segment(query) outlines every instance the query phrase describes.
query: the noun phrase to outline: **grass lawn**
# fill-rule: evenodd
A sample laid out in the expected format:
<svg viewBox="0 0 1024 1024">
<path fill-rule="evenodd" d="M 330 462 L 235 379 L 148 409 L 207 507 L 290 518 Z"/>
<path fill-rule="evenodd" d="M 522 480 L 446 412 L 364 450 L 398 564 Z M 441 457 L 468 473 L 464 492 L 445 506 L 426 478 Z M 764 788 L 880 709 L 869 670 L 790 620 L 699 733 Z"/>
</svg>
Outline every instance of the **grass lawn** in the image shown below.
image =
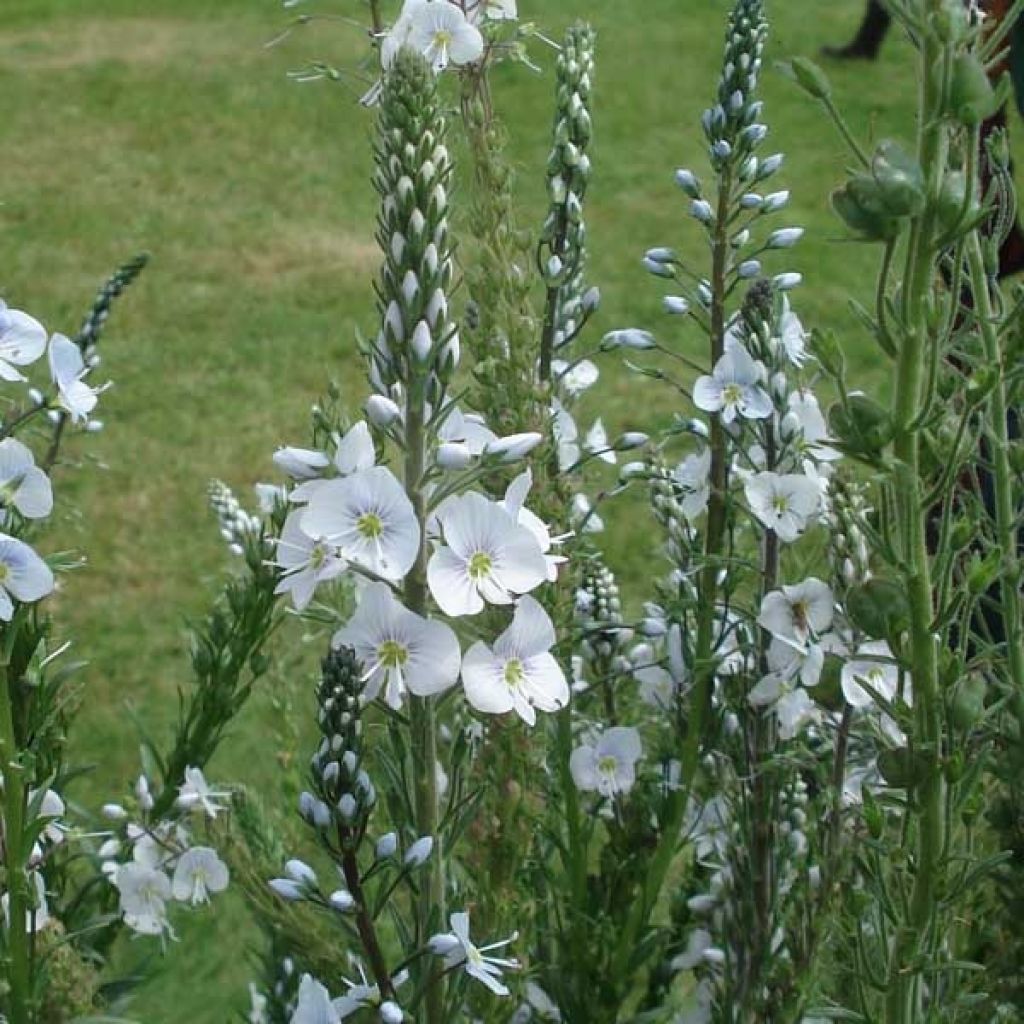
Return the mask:
<svg viewBox="0 0 1024 1024">
<path fill-rule="evenodd" d="M 275 0 L 3 0 L 0 23 L 0 295 L 57 329 L 73 332 L 97 285 L 115 264 L 145 248 L 153 263 L 116 312 L 105 342 L 103 370 L 116 384 L 101 400 L 105 432 L 71 443 L 76 458 L 57 474 L 58 512 L 46 549 L 71 546 L 87 553 L 88 567 L 67 580 L 56 606 L 61 625 L 85 660 L 85 700 L 73 742 L 78 758 L 97 766 L 78 798 L 93 805 L 118 793 L 139 769 L 127 705 L 160 736 L 176 712 L 175 690 L 185 678 L 184 621 L 202 610 L 230 563 L 204 502 L 207 480 L 221 476 L 247 496 L 253 483 L 271 476 L 270 455 L 277 444 L 305 442 L 309 404 L 333 376 L 355 403 L 363 396 L 361 367 L 354 357 L 354 331 L 373 328 L 374 196 L 368 185 L 372 120 L 346 86 L 291 83 L 285 72 L 317 57 L 352 66 L 364 47 L 358 32 L 338 22 L 316 22 L 270 50 L 263 46 L 286 22 Z M 697 118 L 714 91 L 726 0 L 558 0 L 520 5 L 554 35 L 574 17 L 588 16 L 599 30 L 595 173 L 588 213 L 592 243 L 591 277 L 605 296 L 593 337 L 616 326 L 654 326 L 666 336 L 677 327 L 660 314 L 661 287 L 640 268 L 640 256 L 653 244 L 693 251 L 698 236 L 671 177 L 676 166 L 704 167 Z M 794 190 L 789 222 L 807 227 L 806 241 L 774 269 L 800 269 L 807 282 L 795 300 L 806 324 L 834 327 L 848 350 L 852 380 L 867 390 L 883 387 L 889 373 L 846 308 L 846 295 L 869 298 L 878 251 L 845 241 L 826 199 L 846 165 L 844 150 L 819 111 L 770 64 L 848 36 L 860 14 L 860 0 L 769 5 L 775 17 L 764 90 L 772 141 L 787 157 L 776 187 Z M 226 1021 L 245 1002 L 246 938 L 241 910 L 227 908 L 208 932 L 209 914 L 187 929 L 131 1009 L 135 1018 L 166 1024 Z M 537 45 L 540 76 L 521 68 L 502 68 L 496 88 L 519 164 L 524 223 L 541 223 L 552 57 Z M 865 137 L 911 136 L 909 110 L 915 84 L 907 45 L 893 37 L 877 65 L 829 69 L 850 123 Z M 283 733 L 269 692 L 255 697 L 209 775 L 271 786 Z M 594 402 L 610 426 L 651 429 L 672 412 L 668 398 L 608 363 Z M 626 511 L 621 511 L 613 563 L 627 582 L 651 576 L 644 549 L 632 542 Z M 356 0 L 336 0 L 336 11 L 357 14 Z"/>
</svg>

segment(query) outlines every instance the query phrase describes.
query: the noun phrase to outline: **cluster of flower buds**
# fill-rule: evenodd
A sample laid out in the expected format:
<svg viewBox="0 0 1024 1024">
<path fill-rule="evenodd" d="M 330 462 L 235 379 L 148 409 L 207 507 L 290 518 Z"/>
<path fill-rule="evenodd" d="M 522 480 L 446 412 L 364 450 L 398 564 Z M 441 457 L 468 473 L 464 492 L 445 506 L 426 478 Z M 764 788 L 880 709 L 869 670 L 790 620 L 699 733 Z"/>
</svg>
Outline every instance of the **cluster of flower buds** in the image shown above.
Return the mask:
<svg viewBox="0 0 1024 1024">
<path fill-rule="evenodd" d="M 675 566 L 681 567 L 689 565 L 697 534 L 690 522 L 694 515 L 704 509 L 705 497 L 697 510 L 692 507 L 692 492 L 687 491 L 679 471 L 672 472 L 659 455 L 652 455 L 648 461 L 646 471 L 651 493 L 651 506 L 656 519 L 665 532 L 668 557 Z"/>
<path fill-rule="evenodd" d="M 596 292 L 585 293 L 583 278 L 586 255 L 586 232 L 583 211 L 584 198 L 590 176 L 589 146 L 592 138 L 592 123 L 589 107 L 594 64 L 594 33 L 589 25 L 577 24 L 567 31 L 557 65 L 556 107 L 553 148 L 548 160 L 547 177 L 550 207 L 542 232 L 539 254 L 540 271 L 548 286 L 561 289 L 555 336 L 555 348 L 571 341 L 581 325 L 581 318 L 591 311 L 598 301 Z"/>
<path fill-rule="evenodd" d="M 141 253 L 116 269 L 99 290 L 90 309 L 74 339 L 81 349 L 87 365 L 91 367 L 97 365 L 96 345 L 108 318 L 113 303 L 122 293 L 141 273 L 149 259 L 148 253 Z"/>
<path fill-rule="evenodd" d="M 371 383 L 378 394 L 398 399 L 402 382 L 424 384 L 427 401 L 437 404 L 460 359 L 457 330 L 449 315 L 447 296 L 453 273 L 447 212 L 451 162 L 445 142 L 446 129 L 434 78 L 426 62 L 404 50 L 396 58 L 386 78 L 382 95 L 375 186 L 383 200 L 378 220 L 378 241 L 385 255 L 379 290 L 382 327 L 369 352 Z"/>
<path fill-rule="evenodd" d="M 718 103 L 703 114 L 703 127 L 709 144 L 712 165 L 718 168 L 730 163 L 741 168 L 740 177 L 744 180 L 755 180 L 763 176 L 764 167 L 759 168 L 753 151 L 766 135 L 767 129 L 758 122 L 762 103 L 751 99 L 757 88 L 767 30 L 762 0 L 748 0 L 734 7 L 727 30 L 723 69 L 718 88 Z"/>
<path fill-rule="evenodd" d="M 843 475 L 837 474 L 831 478 L 825 516 L 829 529 L 829 555 L 837 581 L 850 586 L 866 583 L 872 576 L 868 546 L 864 530 L 866 518 L 870 511 L 867 502 L 865 487 Z"/>
<path fill-rule="evenodd" d="M 583 650 L 587 657 L 609 659 L 619 652 L 627 638 L 621 611 L 620 591 L 613 572 L 596 556 L 587 562 L 583 570 L 580 586 L 576 595 L 576 611 L 584 633 Z"/>
<path fill-rule="evenodd" d="M 330 652 L 322 663 L 321 680 L 318 689 L 318 722 L 323 738 L 311 762 L 311 772 L 316 793 L 304 792 L 300 799 L 300 812 L 308 823 L 323 834 L 330 830 L 347 841 L 356 841 L 377 801 L 376 791 L 366 771 L 361 767 L 362 723 L 360 718 L 363 668 L 351 648 L 342 647 Z"/>
<path fill-rule="evenodd" d="M 261 522 L 258 517 L 250 514 L 242 507 L 229 486 L 222 481 L 215 479 L 208 485 L 208 499 L 210 506 L 217 518 L 221 535 L 233 554 L 243 555 L 246 541 L 254 534 L 258 534 L 261 528 Z"/>
</svg>

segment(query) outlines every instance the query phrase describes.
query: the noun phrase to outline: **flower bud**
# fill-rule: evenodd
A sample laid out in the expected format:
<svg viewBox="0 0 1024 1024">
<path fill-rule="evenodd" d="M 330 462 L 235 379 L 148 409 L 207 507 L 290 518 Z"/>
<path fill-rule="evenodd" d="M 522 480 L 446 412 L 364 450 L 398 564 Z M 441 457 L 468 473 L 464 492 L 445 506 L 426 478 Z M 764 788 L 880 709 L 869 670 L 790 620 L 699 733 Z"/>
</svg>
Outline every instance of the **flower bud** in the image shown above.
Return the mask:
<svg viewBox="0 0 1024 1024">
<path fill-rule="evenodd" d="M 104 818 L 110 821 L 121 821 L 128 817 L 127 812 L 123 806 L 117 803 L 105 803 L 101 809 L 101 813 Z"/>
<path fill-rule="evenodd" d="M 295 902 L 300 901 L 305 898 L 304 888 L 292 880 L 281 878 L 274 878 L 268 883 L 270 888 L 280 897 L 288 902 Z"/>
<path fill-rule="evenodd" d="M 285 865 L 285 872 L 290 879 L 299 884 L 304 886 L 317 887 L 317 878 L 315 873 L 311 867 L 301 860 L 292 858 L 288 860 Z"/>
<path fill-rule="evenodd" d="M 831 95 L 831 87 L 829 79 L 823 70 L 811 60 L 803 57 L 795 57 L 789 65 L 795 79 L 802 89 L 815 99 L 822 100 L 828 99 Z"/>
<path fill-rule="evenodd" d="M 777 291 L 789 291 L 799 286 L 802 281 L 802 274 L 794 272 L 789 272 L 776 275 L 773 279 L 773 285 Z"/>
<path fill-rule="evenodd" d="M 648 443 L 649 439 L 649 435 L 643 432 L 635 431 L 631 431 L 623 433 L 614 445 L 615 449 L 621 451 L 626 451 L 641 447 Z"/>
<path fill-rule="evenodd" d="M 344 889 L 340 889 L 331 893 L 329 900 L 330 906 L 335 910 L 341 913 L 347 913 L 354 909 L 356 905 L 356 901 L 350 892 Z"/>
<path fill-rule="evenodd" d="M 702 199 L 696 199 L 691 204 L 691 215 L 700 222 L 706 224 L 710 224 L 714 218 L 713 210 L 710 203 Z"/>
<path fill-rule="evenodd" d="M 375 848 L 375 854 L 377 858 L 381 860 L 388 859 L 394 855 L 397 850 L 398 844 L 398 838 L 396 832 L 389 832 L 379 838 Z"/>
<path fill-rule="evenodd" d="M 701 190 L 698 178 L 688 169 L 678 169 L 675 173 L 675 182 L 691 199 L 699 199 Z"/>
<path fill-rule="evenodd" d="M 405 866 L 412 868 L 420 867 L 429 860 L 433 850 L 434 841 L 432 836 L 423 836 L 416 840 L 408 849 L 404 857 L 404 862 Z"/>
<path fill-rule="evenodd" d="M 785 228 L 774 231 L 769 237 L 766 243 L 766 248 L 771 249 L 777 249 L 792 248 L 804 233 L 804 229 L 800 227 L 793 227 L 791 228 Z"/>
<path fill-rule="evenodd" d="M 467 468 L 472 464 L 474 457 L 468 445 L 463 442 L 445 442 L 438 447 L 436 458 L 436 463 L 443 471 L 459 471 Z"/>
<path fill-rule="evenodd" d="M 656 348 L 656 341 L 651 333 L 643 330 L 631 328 L 612 331 L 605 335 L 601 343 L 602 350 L 607 351 L 618 348 L 623 348 L 635 351 L 641 351 Z"/>
<path fill-rule="evenodd" d="M 671 315 L 684 315 L 688 313 L 690 307 L 688 302 L 685 298 L 678 296 L 666 296 L 663 301 L 663 307 L 665 311 Z"/>
<path fill-rule="evenodd" d="M 367 417 L 373 425 L 385 429 L 401 417 L 401 411 L 398 405 L 390 399 L 382 395 L 375 395 L 368 397 L 365 407 Z"/>
<path fill-rule="evenodd" d="M 499 457 L 501 462 L 508 464 L 522 459 L 543 440 L 543 435 L 537 432 L 525 432 L 506 436 L 487 443 L 484 448 L 484 455 Z"/>
</svg>

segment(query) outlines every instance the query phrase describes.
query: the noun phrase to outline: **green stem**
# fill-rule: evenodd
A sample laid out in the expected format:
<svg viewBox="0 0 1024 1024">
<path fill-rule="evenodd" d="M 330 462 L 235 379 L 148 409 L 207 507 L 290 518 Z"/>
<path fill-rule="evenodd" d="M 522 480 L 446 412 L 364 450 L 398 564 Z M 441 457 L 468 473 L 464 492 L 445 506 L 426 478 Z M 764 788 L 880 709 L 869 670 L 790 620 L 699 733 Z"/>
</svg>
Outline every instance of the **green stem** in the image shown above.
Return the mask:
<svg viewBox="0 0 1024 1024">
<path fill-rule="evenodd" d="M 915 425 L 920 413 L 930 344 L 940 343 L 929 331 L 928 302 L 936 275 L 935 207 L 947 161 L 947 130 L 941 119 L 942 88 L 930 71 L 943 56 L 940 44 L 931 33 L 924 34 L 919 69 L 921 96 L 918 160 L 928 176 L 928 206 L 912 229 L 904 288 L 905 331 L 898 362 L 893 415 L 896 477 L 892 485 L 899 524 L 897 538 L 910 608 L 909 650 L 914 690 L 914 725 L 911 741 L 921 764 L 921 777 L 910 804 L 916 807 L 917 829 L 908 831 L 904 845 L 915 843 L 916 851 L 904 850 L 914 866 L 913 886 L 906 912 L 894 935 L 890 955 L 884 1018 L 887 1024 L 912 1024 L 920 1019 L 917 961 L 932 930 L 942 870 L 941 853 L 945 828 L 944 782 L 941 768 L 942 716 L 937 642 L 931 630 L 934 619 L 931 567 L 926 534 L 929 511 L 922 502 L 920 468 L 920 431 Z"/>
<path fill-rule="evenodd" d="M 694 679 L 686 735 L 681 758 L 680 786 L 669 796 L 658 845 L 652 857 L 641 895 L 634 903 L 632 912 L 620 934 L 615 957 L 615 968 L 621 977 L 637 947 L 643 929 L 658 900 L 679 845 L 680 832 L 699 763 L 702 736 L 711 711 L 711 696 L 715 674 L 714 651 L 714 630 L 718 591 L 718 574 L 725 545 L 727 518 L 726 494 L 728 457 L 725 434 L 719 418 L 712 417 L 709 443 L 711 450 L 710 487 L 703 567 L 698 581 L 697 630 L 693 666 Z M 726 324 L 725 300 L 729 259 L 729 227 L 731 203 L 732 168 L 723 168 L 720 179 L 715 224 L 712 234 L 712 301 L 710 313 L 711 366 L 723 355 Z"/>
<path fill-rule="evenodd" d="M 16 736 L 8 666 L 4 663 L 0 668 L 0 762 L 3 766 L 4 860 L 9 899 L 7 932 L 8 976 L 9 993 L 8 1016 L 11 1024 L 26 1024 L 30 1021 L 29 1004 L 30 980 L 29 938 L 26 927 L 28 907 L 24 852 L 22 848 L 26 795 Z"/>
<path fill-rule="evenodd" d="M 425 942 L 435 924 L 445 920 L 444 852 L 439 827 L 439 809 L 436 777 L 437 745 L 434 698 L 410 696 L 410 703 L 416 827 L 419 836 L 433 836 L 434 845 L 426 878 L 420 890 L 417 917 L 419 942 Z M 425 540 L 427 529 L 426 504 L 421 485 L 426 461 L 426 439 L 422 382 L 418 382 L 417 394 L 411 394 L 408 405 L 406 431 L 405 487 L 420 526 L 420 548 L 415 562 L 404 583 L 404 603 L 409 610 L 424 617 L 427 611 L 426 550 Z M 444 987 L 437 970 L 426 989 L 426 1024 L 444 1024 Z"/>
<path fill-rule="evenodd" d="M 995 321 L 981 240 L 976 230 L 971 236 L 968 247 L 968 256 L 973 296 L 988 367 L 998 372 L 998 381 L 990 397 L 988 427 L 991 441 L 996 533 L 1005 567 L 1000 576 L 1002 612 L 1010 680 L 1015 692 L 1014 710 L 1018 719 L 1024 725 L 1024 626 L 1021 602 L 1021 569 L 1018 554 L 1017 526 L 1015 512 L 1013 475 L 1009 459 L 1010 443 L 1008 429 L 1007 371 L 998 326 Z"/>
</svg>

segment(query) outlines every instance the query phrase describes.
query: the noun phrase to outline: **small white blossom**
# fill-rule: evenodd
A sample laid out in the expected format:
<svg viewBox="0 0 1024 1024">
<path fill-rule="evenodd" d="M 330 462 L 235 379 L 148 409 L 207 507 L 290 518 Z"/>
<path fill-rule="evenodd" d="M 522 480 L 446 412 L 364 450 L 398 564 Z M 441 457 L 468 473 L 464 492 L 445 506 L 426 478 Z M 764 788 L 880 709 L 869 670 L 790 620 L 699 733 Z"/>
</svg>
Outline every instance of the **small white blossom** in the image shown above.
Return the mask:
<svg viewBox="0 0 1024 1024">
<path fill-rule="evenodd" d="M 695 384 L 693 395 L 694 404 L 704 412 L 720 413 L 723 424 L 732 423 L 738 415 L 748 419 L 761 419 L 769 417 L 773 410 L 771 398 L 759 383 L 763 375 L 763 367 L 751 357 L 741 345 L 735 344 L 726 351 L 716 364 L 712 374 L 700 377 Z"/>
<path fill-rule="evenodd" d="M 450 688 L 458 680 L 461 658 L 459 643 L 453 631 L 443 622 L 423 618 L 407 609 L 396 599 L 388 585 L 373 582 L 363 590 L 356 612 L 347 624 L 333 636 L 334 647 L 351 646 L 365 667 L 366 686 L 363 697 L 367 701 L 375 699 L 383 688 L 385 702 L 394 709 L 400 708 L 406 690 L 421 697 L 434 695 Z"/>
<path fill-rule="evenodd" d="M 282 576 L 275 589 L 276 594 L 290 594 L 294 607 L 300 611 L 308 606 L 318 585 L 336 578 L 347 570 L 347 562 L 340 555 L 338 549 L 323 538 L 313 539 L 301 526 L 306 510 L 295 510 L 287 517 L 280 537 L 277 541 L 277 558 L 275 564 L 283 570 Z"/>
<path fill-rule="evenodd" d="M 636 775 L 635 764 L 642 756 L 642 747 L 638 731 L 630 727 L 613 727 L 605 730 L 594 744 L 585 744 L 575 749 L 570 757 L 570 770 L 576 786 L 582 791 L 596 791 L 606 798 L 629 792 L 635 782 Z"/>
<path fill-rule="evenodd" d="M 504 947 L 515 940 L 516 936 L 478 948 L 471 940 L 469 933 L 469 917 L 466 912 L 450 914 L 451 932 L 434 935 L 428 943 L 431 952 L 444 957 L 446 967 L 451 968 L 462 965 L 469 976 L 481 982 L 495 995 L 508 996 L 509 990 L 500 980 L 504 969 L 517 969 L 519 965 L 517 960 L 486 955 L 492 950 Z"/>
<path fill-rule="evenodd" d="M 44 518 L 52 512 L 53 500 L 51 483 L 45 472 L 35 465 L 33 454 L 29 448 L 13 437 L 8 437 L 0 442 L 0 505 L 2 509 L 2 522 L 10 522 L 10 509 L 14 509 L 25 518 L 32 519 Z"/>
<path fill-rule="evenodd" d="M 11 309 L 0 298 L 0 379 L 10 382 L 22 382 L 27 379 L 14 367 L 30 365 L 41 357 L 46 348 L 47 333 L 43 325 L 29 315 L 19 310 Z"/>
<path fill-rule="evenodd" d="M 194 905 L 209 902 L 209 894 L 223 891 L 228 886 L 229 876 L 228 868 L 220 859 L 214 850 L 208 847 L 193 847 L 183 853 L 176 864 L 172 882 L 172 895 L 177 901 L 190 902 Z"/>
<path fill-rule="evenodd" d="M 408 46 L 422 54 L 437 72 L 443 71 L 449 64 L 464 65 L 478 60 L 483 53 L 483 39 L 478 29 L 470 23 L 461 9 L 443 0 L 407 0 L 397 22 L 382 44 L 381 55 L 385 69 L 390 67 L 402 46 Z"/>
<path fill-rule="evenodd" d="M 49 354 L 49 361 L 52 378 L 58 390 L 58 399 L 61 406 L 71 417 L 73 422 L 85 420 L 97 404 L 98 395 L 104 388 L 94 388 L 85 383 L 83 379 L 88 370 L 79 347 L 73 342 L 61 334 L 55 334 L 50 341 Z"/>
<path fill-rule="evenodd" d="M 199 810 L 209 818 L 214 820 L 221 811 L 226 809 L 227 803 L 222 804 L 217 801 L 230 800 L 230 794 L 226 791 L 215 791 L 210 788 L 200 767 L 187 766 L 184 773 L 184 782 L 179 788 L 179 795 L 176 800 L 177 807 L 186 810 Z"/>
<path fill-rule="evenodd" d="M 302 528 L 311 539 L 324 541 L 340 551 L 341 556 L 389 580 L 401 580 L 412 566 L 419 552 L 420 530 L 413 507 L 402 486 L 387 467 L 373 467 L 322 484 L 313 495 L 300 521 Z"/>
<path fill-rule="evenodd" d="M 113 877 L 113 882 L 119 893 L 119 906 L 127 925 L 136 932 L 147 935 L 159 935 L 171 929 L 166 914 L 166 903 L 171 897 L 171 882 L 162 870 L 132 861 L 119 866 Z"/>
<path fill-rule="evenodd" d="M 466 653 L 462 667 L 462 677 L 468 703 L 478 711 L 500 714 L 513 710 L 530 726 L 536 722 L 535 708 L 552 713 L 568 704 L 569 690 L 563 671 L 550 651 L 556 640 L 554 628 L 548 615 L 537 601 L 528 595 L 519 600 L 511 625 L 497 638 L 492 649 L 482 642 L 475 643 Z"/>
<path fill-rule="evenodd" d="M 427 575 L 431 593 L 438 605 L 446 614 L 454 616 L 478 614 L 486 603 L 511 604 L 517 595 L 526 593 L 545 581 L 548 576 L 547 562 L 538 540 L 529 529 L 516 523 L 506 509 L 474 491 L 448 500 L 437 510 L 437 517 L 446 543 L 435 551 L 428 564 Z"/>
<path fill-rule="evenodd" d="M 755 474 L 747 478 L 744 483 L 744 490 L 751 511 L 766 527 L 775 531 L 781 541 L 792 542 L 799 536 L 817 514 L 821 504 L 821 491 L 818 483 L 803 474 L 778 474 L 766 471 Z"/>
<path fill-rule="evenodd" d="M 766 594 L 762 601 L 757 623 L 775 637 L 793 647 L 805 649 L 809 641 L 821 635 L 828 630 L 832 623 L 834 611 L 834 596 L 827 584 L 812 576 L 797 585 L 787 585 L 778 590 Z"/>
<path fill-rule="evenodd" d="M 52 571 L 33 549 L 23 542 L 7 535 L 0 533 L 0 620 L 10 621 L 14 612 L 13 600 L 26 603 L 36 602 L 54 590 L 54 579 Z"/>
</svg>

